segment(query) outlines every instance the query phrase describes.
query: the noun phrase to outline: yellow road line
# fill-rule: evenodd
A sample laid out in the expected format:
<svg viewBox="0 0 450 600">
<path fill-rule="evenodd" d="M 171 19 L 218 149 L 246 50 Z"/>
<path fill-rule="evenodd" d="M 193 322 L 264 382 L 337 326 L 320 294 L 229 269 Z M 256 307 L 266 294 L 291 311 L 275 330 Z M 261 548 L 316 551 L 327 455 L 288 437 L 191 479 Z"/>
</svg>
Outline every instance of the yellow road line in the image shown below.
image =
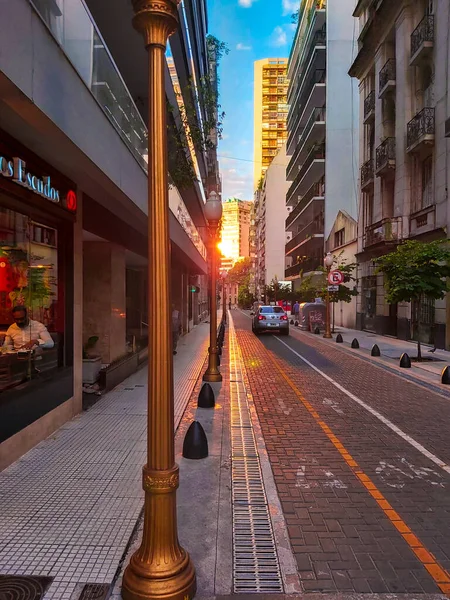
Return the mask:
<svg viewBox="0 0 450 600">
<path fill-rule="evenodd" d="M 358 479 L 376 501 L 386 516 L 398 531 L 441 590 L 445 594 L 450 596 L 450 575 L 437 561 L 433 555 L 429 552 L 389 503 L 370 478 L 363 471 L 358 464 L 326 423 L 322 420 L 320 416 L 310 403 L 306 400 L 296 385 L 284 371 L 274 357 L 272 352 L 267 351 L 270 359 L 304 406 L 314 419 L 337 450 Z"/>
</svg>

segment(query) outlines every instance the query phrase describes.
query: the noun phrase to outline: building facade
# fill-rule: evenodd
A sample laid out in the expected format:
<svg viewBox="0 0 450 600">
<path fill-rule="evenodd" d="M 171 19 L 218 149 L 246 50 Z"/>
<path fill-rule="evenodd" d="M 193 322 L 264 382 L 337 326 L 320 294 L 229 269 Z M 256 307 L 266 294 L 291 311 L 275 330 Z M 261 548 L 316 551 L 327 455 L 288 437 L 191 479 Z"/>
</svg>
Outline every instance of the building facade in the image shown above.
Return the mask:
<svg viewBox="0 0 450 600">
<path fill-rule="evenodd" d="M 288 82 L 286 77 L 288 58 L 269 58 L 256 61 L 254 65 L 254 190 L 256 190 L 266 171 L 279 149 L 286 139 L 287 99 Z"/>
<path fill-rule="evenodd" d="M 449 53 L 448 30 L 450 7 L 447 0 L 404 0 L 398 2 L 359 0 L 354 15 L 359 21 L 359 50 L 349 73 L 360 81 L 360 121 L 361 187 L 358 226 L 358 251 L 360 294 L 358 300 L 358 328 L 408 339 L 419 317 L 416 305 L 408 303 L 389 305 L 385 300 L 383 276 L 375 272 L 373 259 L 394 250 L 397 244 L 406 239 L 432 240 L 446 237 L 449 223 L 448 206 L 448 187 L 449 155 L 445 124 L 450 112 L 449 101 Z M 449 346 L 446 299 L 438 302 L 427 301 L 420 316 L 423 342 L 442 348 Z"/>
<path fill-rule="evenodd" d="M 140 34 L 132 28 L 130 4 L 94 0 L 59 3 L 36 0 L 16 0 L 3 6 L 0 24 L 0 283 L 1 347 L 13 322 L 12 309 L 16 304 L 26 308 L 31 319 L 45 325 L 52 340 L 39 353 L 0 352 L 0 469 L 13 461 L 81 410 L 83 405 L 83 383 L 87 381 L 82 349 L 89 339 L 98 338 L 93 351 L 106 379 L 110 363 L 121 361 L 134 365 L 145 351 L 148 324 L 157 316 L 158 306 L 149 315 L 147 304 L 147 156 L 148 56 Z M 169 191 L 170 217 L 172 299 L 181 312 L 185 332 L 207 312 L 207 231 L 203 208 L 210 181 L 217 182 L 216 162 L 204 152 L 197 151 L 193 161 L 198 176 L 191 186 L 178 190 L 174 184 Z M 180 3 L 180 29 L 171 39 L 170 51 L 183 95 L 188 93 L 187 83 L 194 69 L 198 81 L 209 73 L 211 63 L 206 41 L 206 3 L 202 0 Z M 174 86 L 167 68 L 166 95 L 174 110 L 168 117 L 172 127 L 177 118 Z M 193 281 L 200 285 L 200 293 L 191 293 Z M 201 113 L 207 109 L 199 103 L 194 108 Z M 175 181 L 176 170 L 169 164 Z"/>
<path fill-rule="evenodd" d="M 223 204 L 222 229 L 221 234 L 222 238 L 221 245 L 222 256 L 221 263 L 221 268 L 228 271 L 232 268 L 237 261 L 250 256 L 251 209 L 253 203 L 235 198 L 229 198 Z"/>
<path fill-rule="evenodd" d="M 329 236 L 340 209 L 355 218 L 357 213 L 358 115 L 357 88 L 347 75 L 349 61 L 354 47 L 352 13 L 354 3 L 350 0 L 301 0 L 298 25 L 289 59 L 288 73 L 289 85 L 288 95 L 289 111 L 287 125 L 287 153 L 290 158 L 286 171 L 287 180 L 291 182 L 286 199 L 289 211 L 286 223 L 286 230 L 289 240 L 286 245 L 286 280 L 293 281 L 294 289 L 298 289 L 305 274 L 312 273 L 323 264 L 325 238 Z"/>
<path fill-rule="evenodd" d="M 255 262 L 255 279 L 258 299 L 264 296 L 265 287 L 270 285 L 274 281 L 280 281 L 284 280 L 285 264 L 285 254 L 286 236 L 285 225 L 288 212 L 286 204 L 286 194 L 289 184 L 286 180 L 286 168 L 288 161 L 286 154 L 286 145 L 284 144 L 275 157 L 266 172 L 261 186 L 255 195 L 255 215 L 257 248 Z"/>
</svg>

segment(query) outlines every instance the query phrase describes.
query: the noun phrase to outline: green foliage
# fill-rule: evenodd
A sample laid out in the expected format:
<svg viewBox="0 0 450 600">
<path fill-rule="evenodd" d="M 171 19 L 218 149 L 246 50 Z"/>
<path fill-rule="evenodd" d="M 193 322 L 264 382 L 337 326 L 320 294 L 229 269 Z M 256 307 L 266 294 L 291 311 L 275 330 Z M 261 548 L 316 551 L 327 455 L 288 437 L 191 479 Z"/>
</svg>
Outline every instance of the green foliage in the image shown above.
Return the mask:
<svg viewBox="0 0 450 600">
<path fill-rule="evenodd" d="M 228 273 L 227 278 L 227 283 L 240 285 L 244 285 L 249 283 L 250 279 L 250 275 L 252 267 L 252 259 L 249 257 L 245 257 L 235 263 Z"/>
<path fill-rule="evenodd" d="M 395 251 L 379 258 L 375 261 L 377 266 L 376 273 L 383 273 L 385 277 L 386 299 L 388 303 L 419 301 L 424 297 L 439 299 L 444 297 L 449 288 L 445 278 L 450 277 L 450 250 L 444 241 L 424 242 L 409 240 L 397 247 Z"/>
<path fill-rule="evenodd" d="M 90 352 L 96 345 L 100 337 L 96 336 L 92 336 L 90 337 L 89 337 L 86 343 L 83 348 L 83 359 L 87 359 L 90 358 Z"/>
<path fill-rule="evenodd" d="M 338 270 L 342 272 L 344 276 L 344 284 L 340 285 L 338 292 L 330 292 L 330 301 L 334 303 L 341 302 L 349 303 L 358 293 L 356 286 L 356 279 L 354 275 L 356 267 L 356 263 L 348 263 L 342 253 L 333 257 L 334 261 L 331 270 Z M 327 275 L 326 269 L 321 265 L 317 270 L 320 274 L 311 275 L 302 279 L 302 282 L 299 291 L 302 302 L 312 302 L 317 297 L 325 298 L 328 286 Z M 345 283 L 350 285 L 344 285 Z"/>
</svg>

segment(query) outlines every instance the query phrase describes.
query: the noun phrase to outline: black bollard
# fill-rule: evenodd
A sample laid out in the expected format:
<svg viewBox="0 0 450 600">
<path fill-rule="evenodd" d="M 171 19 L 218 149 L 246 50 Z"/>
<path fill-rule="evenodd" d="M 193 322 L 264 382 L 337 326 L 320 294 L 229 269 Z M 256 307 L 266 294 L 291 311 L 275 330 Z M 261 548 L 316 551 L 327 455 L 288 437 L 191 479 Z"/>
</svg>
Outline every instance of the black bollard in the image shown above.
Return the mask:
<svg viewBox="0 0 450 600">
<path fill-rule="evenodd" d="M 196 460 L 206 458 L 208 455 L 208 441 L 204 429 L 198 421 L 194 421 L 190 426 L 186 434 L 183 445 L 183 458 L 192 459 Z"/>
<path fill-rule="evenodd" d="M 441 383 L 447 385 L 449 385 L 450 383 L 450 371 L 449 366 L 446 366 L 443 370 L 441 376 Z"/>
<path fill-rule="evenodd" d="M 291 325 L 294 325 L 294 320 L 291 319 L 290 322 Z"/>
<path fill-rule="evenodd" d="M 296 327 L 300 326 L 299 325 L 298 321 L 295 321 L 294 326 Z"/>
<path fill-rule="evenodd" d="M 199 394 L 198 401 L 198 408 L 215 408 L 215 398 L 213 390 L 209 383 L 205 383 L 202 387 Z"/>
<path fill-rule="evenodd" d="M 320 328 L 318 327 L 317 326 L 314 330 L 314 334 L 319 335 L 320 333 Z"/>
<path fill-rule="evenodd" d="M 354 349 L 359 349 L 359 343 L 357 339 L 355 338 L 354 338 L 351 344 L 351 348 Z"/>
<path fill-rule="evenodd" d="M 337 334 L 336 339 L 336 343 L 343 343 L 343 338 L 341 334 L 339 334 L 341 333 Z"/>
<path fill-rule="evenodd" d="M 402 368 L 411 368 L 411 361 L 409 356 L 406 352 L 401 355 L 399 367 L 400 366 Z"/>
<path fill-rule="evenodd" d="M 371 356 L 376 357 L 380 357 L 381 355 L 380 349 L 379 348 L 377 344 L 374 344 L 371 351 Z"/>
</svg>

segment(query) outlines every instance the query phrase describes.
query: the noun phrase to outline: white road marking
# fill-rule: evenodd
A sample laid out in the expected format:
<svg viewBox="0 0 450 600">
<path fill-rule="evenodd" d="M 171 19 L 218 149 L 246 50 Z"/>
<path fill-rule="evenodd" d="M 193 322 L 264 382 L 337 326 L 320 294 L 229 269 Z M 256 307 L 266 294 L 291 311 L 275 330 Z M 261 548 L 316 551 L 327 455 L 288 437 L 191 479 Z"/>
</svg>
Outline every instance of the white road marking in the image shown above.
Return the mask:
<svg viewBox="0 0 450 600">
<path fill-rule="evenodd" d="M 337 413 L 341 415 L 345 414 L 343 410 L 339 408 L 339 404 L 335 401 L 334 400 L 325 398 L 323 401 L 323 404 L 330 407 L 331 408 Z"/>
<path fill-rule="evenodd" d="M 294 354 L 339 390 L 374 416 L 395 433 L 447 473 L 450 474 L 450 466 L 428 450 L 422 445 L 373 408 L 356 396 L 350 392 L 300 354 L 296 351 L 283 340 L 275 336 L 276 340 L 290 350 Z"/>
<path fill-rule="evenodd" d="M 305 489 L 316 488 L 320 486 L 326 488 L 347 489 L 347 486 L 330 471 L 317 466 L 318 462 L 316 459 L 312 458 L 307 460 L 307 464 L 299 466 L 296 475 L 296 480 L 295 487 Z M 306 470 L 307 466 L 314 476 L 309 483 L 306 477 Z M 318 482 L 317 476 L 323 476 L 322 480 Z"/>
<path fill-rule="evenodd" d="M 290 415 L 293 409 L 292 408 L 288 408 L 282 399 L 278 399 L 278 404 L 280 408 L 285 415 Z"/>
<path fill-rule="evenodd" d="M 440 474 L 427 467 L 418 467 L 407 461 L 406 458 L 401 458 L 400 460 L 388 462 L 384 461 L 380 461 L 379 465 L 376 469 L 376 472 L 385 483 L 391 487 L 399 489 L 404 488 L 407 483 L 415 479 L 423 480 L 433 486 L 438 486 L 444 488 L 445 484 Z M 397 462 L 397 464 L 392 464 L 392 462 Z"/>
</svg>

